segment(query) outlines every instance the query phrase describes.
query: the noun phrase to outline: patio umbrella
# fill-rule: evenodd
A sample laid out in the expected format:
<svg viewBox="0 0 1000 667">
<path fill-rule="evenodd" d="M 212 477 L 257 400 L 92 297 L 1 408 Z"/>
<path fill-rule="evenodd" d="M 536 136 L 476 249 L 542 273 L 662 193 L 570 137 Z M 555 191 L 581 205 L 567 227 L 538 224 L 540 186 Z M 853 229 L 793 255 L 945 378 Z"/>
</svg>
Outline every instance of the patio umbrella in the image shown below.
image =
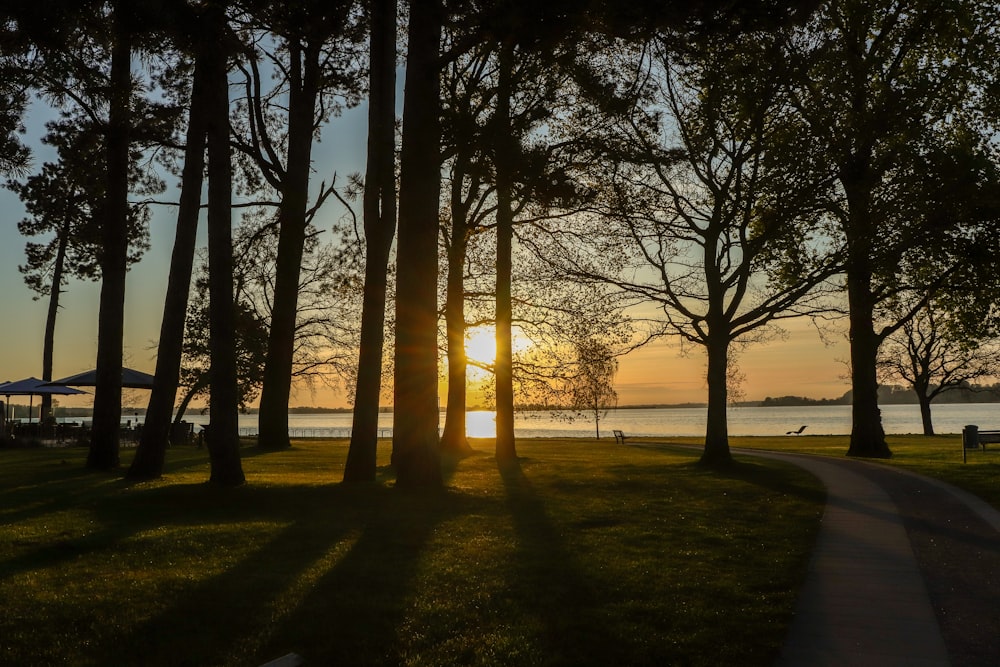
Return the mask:
<svg viewBox="0 0 1000 667">
<path fill-rule="evenodd" d="M 122 388 L 152 389 L 154 381 L 154 376 L 131 368 L 122 367 Z M 96 386 L 97 382 L 97 373 L 95 369 L 80 373 L 53 381 L 48 384 L 52 385 L 81 386 Z"/>
<path fill-rule="evenodd" d="M 34 395 L 69 395 L 84 394 L 85 392 L 66 386 L 52 385 L 34 377 L 30 377 L 21 380 L 0 384 L 0 394 L 6 397 L 8 407 L 10 403 L 10 395 L 29 395 L 29 423 L 31 420 L 32 403 Z"/>
</svg>

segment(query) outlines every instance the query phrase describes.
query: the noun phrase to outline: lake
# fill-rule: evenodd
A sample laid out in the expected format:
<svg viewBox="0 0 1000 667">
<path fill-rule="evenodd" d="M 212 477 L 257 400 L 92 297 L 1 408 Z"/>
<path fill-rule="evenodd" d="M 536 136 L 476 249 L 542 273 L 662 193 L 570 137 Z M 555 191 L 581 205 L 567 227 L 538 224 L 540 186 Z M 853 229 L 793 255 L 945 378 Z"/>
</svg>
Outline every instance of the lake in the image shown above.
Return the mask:
<svg viewBox="0 0 1000 667">
<path fill-rule="evenodd" d="M 806 424 L 805 435 L 849 434 L 851 425 L 851 407 L 836 406 L 783 407 L 731 407 L 728 412 L 730 436 L 779 436 Z M 611 429 L 619 429 L 632 436 L 704 436 L 706 408 L 665 408 L 660 409 L 621 409 L 609 411 L 601 420 L 601 436 L 610 437 Z M 515 435 L 522 438 L 541 437 L 594 437 L 593 420 L 559 418 L 548 412 L 524 412 L 515 414 Z M 932 408 L 935 431 L 940 434 L 958 434 L 966 424 L 976 424 L 983 428 L 1000 428 L 1000 404 L 943 404 Z M 349 413 L 289 415 L 289 427 L 292 437 L 347 437 L 350 433 L 353 416 Z M 890 405 L 882 407 L 883 425 L 888 434 L 923 433 L 917 405 Z M 470 437 L 495 437 L 494 413 L 490 411 L 468 412 L 468 433 Z M 240 432 L 245 435 L 257 434 L 257 414 L 239 416 Z M 382 413 L 378 420 L 384 436 L 391 435 L 392 413 Z M 208 416 L 190 413 L 185 420 L 198 424 L 208 423 Z M 443 412 L 440 424 L 445 425 Z"/>
</svg>

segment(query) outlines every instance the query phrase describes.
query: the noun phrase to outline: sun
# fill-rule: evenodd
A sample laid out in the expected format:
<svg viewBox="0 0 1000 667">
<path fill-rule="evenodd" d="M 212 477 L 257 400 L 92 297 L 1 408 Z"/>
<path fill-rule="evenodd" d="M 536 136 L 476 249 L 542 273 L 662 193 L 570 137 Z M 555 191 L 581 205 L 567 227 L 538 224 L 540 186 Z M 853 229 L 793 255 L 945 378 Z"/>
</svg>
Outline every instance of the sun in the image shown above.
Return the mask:
<svg viewBox="0 0 1000 667">
<path fill-rule="evenodd" d="M 491 366 L 496 360 L 496 339 L 495 328 L 491 326 L 477 326 L 469 329 L 466 334 L 466 341 L 465 346 L 466 354 L 468 361 Z"/>
<path fill-rule="evenodd" d="M 492 366 L 496 359 L 496 329 L 491 324 L 469 328 L 466 333 L 465 349 L 467 358 L 470 363 L 486 366 Z M 531 341 L 524 336 L 516 326 L 512 332 L 512 351 L 516 354 L 531 347 Z"/>
</svg>

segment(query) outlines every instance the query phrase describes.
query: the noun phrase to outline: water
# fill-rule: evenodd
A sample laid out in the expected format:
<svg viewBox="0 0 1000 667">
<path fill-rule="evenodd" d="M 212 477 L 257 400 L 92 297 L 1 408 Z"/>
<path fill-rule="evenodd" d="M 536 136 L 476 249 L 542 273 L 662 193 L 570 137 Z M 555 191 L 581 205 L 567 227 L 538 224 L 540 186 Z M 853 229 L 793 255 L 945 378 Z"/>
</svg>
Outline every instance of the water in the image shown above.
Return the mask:
<svg viewBox="0 0 1000 667">
<path fill-rule="evenodd" d="M 783 407 L 733 407 L 728 412 L 730 436 L 779 436 L 806 424 L 805 435 L 848 435 L 851 425 L 851 407 L 835 406 Z M 706 408 L 672 408 L 668 409 L 621 409 L 609 411 L 601 420 L 601 437 L 609 437 L 613 428 L 632 436 L 704 436 L 706 417 Z M 987 404 L 944 404 L 931 408 L 936 434 L 958 434 L 966 424 L 976 424 L 983 428 L 1000 428 L 1000 403 Z M 543 437 L 594 437 L 594 420 L 558 418 L 547 412 L 525 412 L 515 414 L 515 435 L 522 438 Z M 347 412 L 288 416 L 290 433 L 293 437 L 349 437 L 353 416 Z M 885 432 L 892 434 L 923 433 L 917 405 L 890 405 L 881 407 Z M 468 412 L 467 431 L 470 437 L 495 437 L 495 413 L 490 411 Z M 239 426 L 243 435 L 254 435 L 257 429 L 257 414 L 239 416 Z M 380 413 L 379 426 L 382 437 L 391 435 L 392 413 Z M 199 425 L 208 423 L 208 416 L 190 413 L 185 420 Z M 443 412 L 439 425 L 445 425 Z"/>
</svg>

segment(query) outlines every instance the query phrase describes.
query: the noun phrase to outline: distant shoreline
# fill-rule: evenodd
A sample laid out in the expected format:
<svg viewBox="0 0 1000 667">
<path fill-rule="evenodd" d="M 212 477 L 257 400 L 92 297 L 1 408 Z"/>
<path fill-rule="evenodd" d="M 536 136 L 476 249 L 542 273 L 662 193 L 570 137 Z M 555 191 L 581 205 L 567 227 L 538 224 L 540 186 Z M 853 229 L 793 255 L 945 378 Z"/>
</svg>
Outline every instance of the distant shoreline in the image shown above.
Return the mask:
<svg viewBox="0 0 1000 667">
<path fill-rule="evenodd" d="M 815 399 L 791 395 L 775 397 L 767 397 L 762 400 L 733 402 L 732 407 L 813 407 L 851 405 L 851 393 L 847 392 L 840 397 Z M 1000 402 L 1000 384 L 986 387 L 978 386 L 958 389 L 942 393 L 933 401 L 932 405 L 996 403 Z M 900 386 L 884 386 L 879 389 L 879 405 L 917 405 L 917 400 L 913 391 Z M 700 402 L 633 404 L 614 406 L 611 410 L 705 409 L 708 403 Z M 349 414 L 353 412 L 353 407 L 298 406 L 287 409 L 290 415 L 335 414 Z M 91 417 L 93 412 L 91 407 L 70 407 L 56 406 L 53 415 L 58 418 Z M 521 412 L 557 412 L 571 409 L 540 405 L 518 405 L 515 410 Z M 124 406 L 122 412 L 122 417 L 145 415 L 146 407 Z M 28 405 L 11 402 L 14 418 L 27 417 Z M 477 405 L 467 407 L 467 412 L 492 412 L 493 407 Z M 380 406 L 379 413 L 392 413 L 392 406 Z M 189 408 L 188 414 L 201 414 L 202 408 Z M 257 408 L 250 408 L 246 414 L 258 414 Z"/>
</svg>

